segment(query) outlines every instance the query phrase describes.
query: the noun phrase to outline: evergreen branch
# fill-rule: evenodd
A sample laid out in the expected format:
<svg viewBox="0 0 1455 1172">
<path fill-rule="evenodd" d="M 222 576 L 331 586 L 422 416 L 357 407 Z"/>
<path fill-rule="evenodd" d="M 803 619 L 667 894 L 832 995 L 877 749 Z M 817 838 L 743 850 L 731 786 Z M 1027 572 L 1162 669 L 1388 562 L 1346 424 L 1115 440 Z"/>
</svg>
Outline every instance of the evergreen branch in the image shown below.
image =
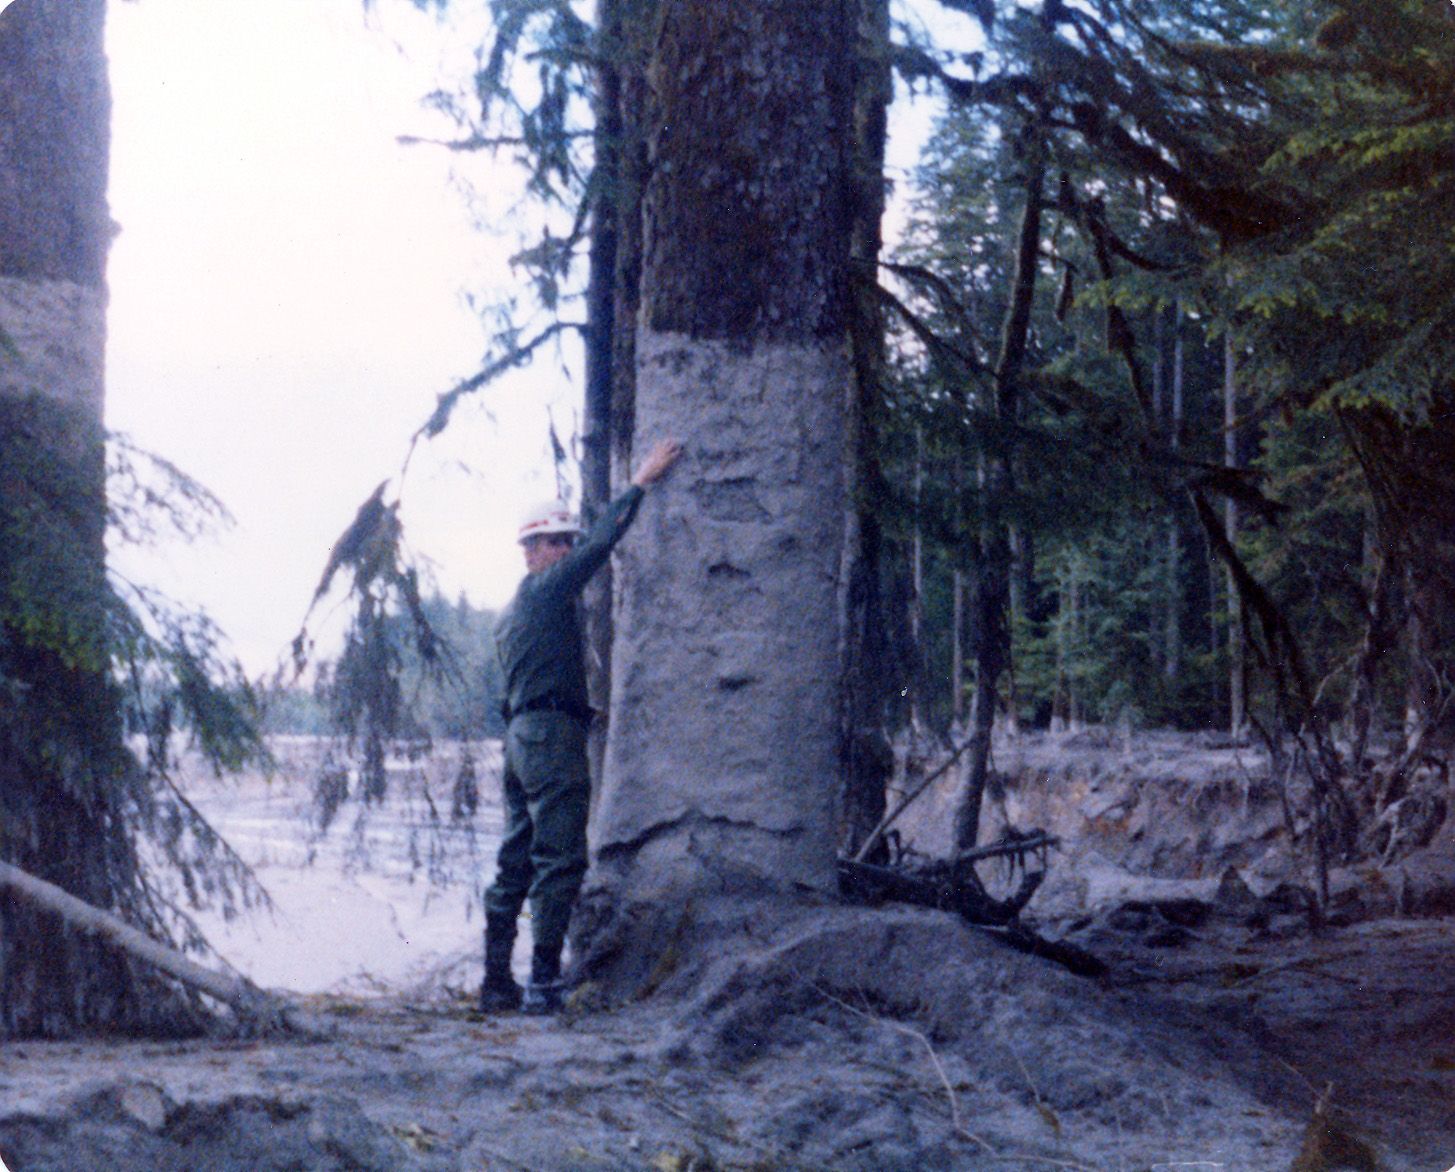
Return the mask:
<svg viewBox="0 0 1455 1172">
<path fill-rule="evenodd" d="M 932 352 L 946 355 L 967 372 L 984 374 L 989 372 L 986 364 L 969 351 L 946 338 L 938 332 L 913 310 L 891 292 L 882 286 L 876 286 L 878 296 L 885 305 L 904 321 L 914 335 Z"/>
<path fill-rule="evenodd" d="M 974 344 L 984 344 L 975 327 L 974 318 L 970 309 L 959 297 L 947 280 L 926 267 L 920 265 L 900 262 L 879 262 L 879 267 L 897 275 L 929 287 L 935 294 L 942 306 L 947 307 L 958 320 L 964 331 Z"/>
<path fill-rule="evenodd" d="M 540 346 L 565 331 L 573 329 L 585 335 L 588 328 L 585 323 L 559 322 L 553 323 L 524 344 L 510 346 L 505 352 L 474 375 L 462 381 L 450 390 L 439 395 L 436 406 L 430 417 L 411 439 L 410 456 L 419 440 L 434 438 L 444 431 L 455 408 L 461 399 L 482 389 L 505 373 L 526 363 Z M 405 461 L 406 470 L 410 459 L 408 455 Z"/>
<path fill-rule="evenodd" d="M 964 104 L 988 104 L 1029 110 L 1029 103 L 1040 96 L 1041 87 L 1029 74 L 1000 74 L 982 81 L 958 77 L 950 73 L 925 50 L 918 46 L 895 42 L 890 47 L 891 64 L 903 81 L 931 80 L 941 85 L 949 96 Z"/>
<path fill-rule="evenodd" d="M 160 778 L 174 800 L 186 813 L 194 831 L 203 830 L 208 837 L 208 844 L 221 854 L 224 867 L 240 882 L 244 907 L 260 906 L 269 913 L 276 911 L 276 906 L 270 894 L 257 877 L 253 868 L 211 824 L 207 818 L 184 793 L 170 773 L 163 773 Z"/>
<path fill-rule="evenodd" d="M 422 145 L 441 147 L 452 152 L 472 152 L 482 150 L 496 150 L 506 147 L 530 147 L 537 144 L 533 138 L 521 135 L 488 135 L 477 133 L 462 139 L 449 140 L 410 134 L 396 135 L 396 144 L 407 146 Z M 562 131 L 565 138 L 573 140 L 593 137 L 593 131 Z"/>
<path fill-rule="evenodd" d="M 335 573 L 346 565 L 354 568 L 356 582 L 366 576 L 363 567 L 373 551 L 384 552 L 380 547 L 398 534 L 397 505 L 383 504 L 383 496 L 390 483 L 387 479 L 380 483 L 368 499 L 359 507 L 353 520 L 333 545 L 329 559 L 313 595 L 313 605 L 327 594 Z"/>
</svg>

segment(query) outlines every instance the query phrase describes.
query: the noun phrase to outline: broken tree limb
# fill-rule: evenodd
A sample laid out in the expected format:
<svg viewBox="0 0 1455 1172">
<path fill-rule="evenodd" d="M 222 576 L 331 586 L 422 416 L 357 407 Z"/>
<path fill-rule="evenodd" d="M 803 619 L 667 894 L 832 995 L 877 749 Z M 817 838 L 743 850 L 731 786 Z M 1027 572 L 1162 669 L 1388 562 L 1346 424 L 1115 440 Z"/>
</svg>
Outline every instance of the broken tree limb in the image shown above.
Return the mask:
<svg viewBox="0 0 1455 1172">
<path fill-rule="evenodd" d="M 993 857 L 1018 856 L 1023 860 L 1024 855 L 1033 851 L 1042 851 L 1048 848 L 1058 846 L 1060 839 L 1044 831 L 1035 831 L 1018 838 L 974 848 L 960 852 L 951 860 L 952 865 L 958 865 Z"/>
<path fill-rule="evenodd" d="M 973 924 L 999 926 L 1012 922 L 1028 902 L 1044 878 L 1044 871 L 1030 872 L 1023 879 L 1017 892 L 1005 901 L 992 898 L 973 876 L 963 877 L 946 868 L 923 873 L 841 859 L 838 866 L 841 893 L 859 901 L 873 903 L 889 900 L 955 912 Z"/>
<path fill-rule="evenodd" d="M 987 894 L 966 863 L 943 864 L 923 874 L 841 858 L 838 863 L 840 893 L 850 901 L 871 905 L 893 901 L 954 912 L 978 930 L 992 934 L 994 938 L 1019 951 L 1051 960 L 1078 976 L 1101 977 L 1108 971 L 1105 963 L 1086 950 L 1063 941 L 1049 941 L 1020 923 L 1017 917 L 1044 880 L 1045 871 L 1027 872 L 1016 892 L 1007 900 L 996 900 Z"/>
<path fill-rule="evenodd" d="M 313 1036 L 323 1031 L 294 1006 L 256 986 L 245 978 L 208 969 L 133 927 L 114 914 L 91 905 L 60 888 L 9 863 L 0 861 L 0 890 L 7 890 L 60 917 L 67 926 L 81 933 L 103 939 L 131 957 L 162 972 L 194 990 L 231 1007 L 249 1027 L 259 1032 L 288 1031 Z"/>
</svg>

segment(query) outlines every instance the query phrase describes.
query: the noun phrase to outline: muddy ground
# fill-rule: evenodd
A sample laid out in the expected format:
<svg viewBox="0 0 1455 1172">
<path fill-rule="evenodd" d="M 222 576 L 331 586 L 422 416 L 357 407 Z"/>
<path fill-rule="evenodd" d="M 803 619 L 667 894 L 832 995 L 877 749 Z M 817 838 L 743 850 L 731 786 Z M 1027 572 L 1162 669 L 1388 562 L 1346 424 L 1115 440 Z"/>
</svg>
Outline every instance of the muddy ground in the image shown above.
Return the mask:
<svg viewBox="0 0 1455 1172">
<path fill-rule="evenodd" d="M 811 906 L 699 914 L 680 931 L 707 944 L 693 964 L 662 973 L 647 998 L 603 1007 L 591 989 L 560 1019 L 482 1018 L 471 1007 L 478 925 L 461 912 L 480 869 L 466 859 L 427 901 L 413 867 L 327 846 L 306 870 L 290 791 L 213 793 L 218 821 L 247 827 L 266 882 L 288 874 L 290 934 L 259 927 L 231 934 L 238 966 L 265 977 L 275 964 L 327 1029 L 322 1040 L 29 1043 L 0 1045 L 0 1157 L 13 1172 L 169 1169 L 962 1169 L 1073 1168 L 1126 1172 L 1162 1168 L 1274 1170 L 1348 1167 L 1443 1172 L 1455 1162 L 1455 941 L 1447 919 L 1390 914 L 1398 900 L 1344 898 L 1339 922 L 1314 934 L 1278 887 L 1300 876 L 1258 781 L 1260 762 L 1245 749 L 1159 741 L 1136 745 L 1040 739 L 1000 747 L 996 762 L 1008 781 L 1001 814 L 1019 825 L 1049 825 L 1067 840 L 1033 909 L 1042 930 L 1088 946 L 1111 966 L 1104 979 L 1077 978 L 936 912 Z M 906 839 L 931 850 L 944 798 L 933 798 L 906 826 Z M 1340 876 L 1344 890 L 1399 888 L 1398 861 L 1371 877 Z M 1439 836 L 1406 864 L 1425 877 L 1452 858 Z M 330 969 L 322 926 L 360 950 Z M 488 854 L 489 808 L 474 842 L 470 859 Z M 377 847 L 411 838 L 403 814 Z"/>
</svg>

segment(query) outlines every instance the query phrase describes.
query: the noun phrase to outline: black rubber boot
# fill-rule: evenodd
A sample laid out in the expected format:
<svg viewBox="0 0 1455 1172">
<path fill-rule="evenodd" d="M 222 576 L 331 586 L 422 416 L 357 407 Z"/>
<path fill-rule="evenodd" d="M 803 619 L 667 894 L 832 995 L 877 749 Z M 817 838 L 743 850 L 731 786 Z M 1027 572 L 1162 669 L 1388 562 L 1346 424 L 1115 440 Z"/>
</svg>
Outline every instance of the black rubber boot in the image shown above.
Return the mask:
<svg viewBox="0 0 1455 1172">
<path fill-rule="evenodd" d="M 526 1015 L 541 1016 L 554 1014 L 562 1008 L 565 996 L 565 984 L 560 977 L 561 963 L 561 946 L 542 948 L 538 946 L 533 951 L 531 973 L 524 992 L 523 1011 Z"/>
<path fill-rule="evenodd" d="M 511 973 L 511 958 L 516 932 L 516 918 L 499 915 L 487 915 L 484 950 L 485 975 L 480 994 L 480 1010 L 486 1013 L 510 1012 L 519 1009 L 522 1003 L 522 992 Z"/>
</svg>

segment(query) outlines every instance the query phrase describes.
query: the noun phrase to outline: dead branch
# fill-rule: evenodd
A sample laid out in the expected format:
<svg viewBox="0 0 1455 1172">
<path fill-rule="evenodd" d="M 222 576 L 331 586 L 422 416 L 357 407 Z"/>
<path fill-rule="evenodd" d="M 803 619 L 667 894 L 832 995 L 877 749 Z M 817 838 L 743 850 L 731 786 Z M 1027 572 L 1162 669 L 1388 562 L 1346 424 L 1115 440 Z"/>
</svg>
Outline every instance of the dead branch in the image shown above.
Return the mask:
<svg viewBox="0 0 1455 1172">
<path fill-rule="evenodd" d="M 954 912 L 972 924 L 1002 926 L 1011 923 L 1029 900 L 1044 878 L 1044 872 L 1031 872 L 1025 876 L 1018 891 L 1007 901 L 996 900 L 986 892 L 969 868 L 942 867 L 920 873 L 850 860 L 840 859 L 838 869 L 841 892 L 849 898 L 868 903 L 895 901 Z"/>
<path fill-rule="evenodd" d="M 954 866 L 993 857 L 1015 856 L 1018 861 L 1023 863 L 1025 855 L 1035 851 L 1043 851 L 1048 848 L 1059 846 L 1061 839 L 1043 831 L 1034 831 L 1019 837 L 960 852 L 951 860 Z"/>
<path fill-rule="evenodd" d="M 210 970 L 128 924 L 110 912 L 94 907 L 60 888 L 9 863 L 0 861 L 0 890 L 8 890 L 60 917 L 70 929 L 104 940 L 138 961 L 161 971 L 193 990 L 230 1006 L 252 1031 L 265 1033 L 285 1031 L 314 1036 L 324 1032 L 293 1005 L 261 989 L 243 977 Z"/>
<path fill-rule="evenodd" d="M 948 771 L 971 746 L 973 740 L 967 740 L 955 748 L 947 760 L 924 777 L 918 786 L 904 797 L 892 810 L 888 811 L 867 837 L 854 856 L 852 862 L 857 863 L 863 862 L 876 846 L 887 830 L 911 804 L 927 791 L 931 784 Z"/>
</svg>

